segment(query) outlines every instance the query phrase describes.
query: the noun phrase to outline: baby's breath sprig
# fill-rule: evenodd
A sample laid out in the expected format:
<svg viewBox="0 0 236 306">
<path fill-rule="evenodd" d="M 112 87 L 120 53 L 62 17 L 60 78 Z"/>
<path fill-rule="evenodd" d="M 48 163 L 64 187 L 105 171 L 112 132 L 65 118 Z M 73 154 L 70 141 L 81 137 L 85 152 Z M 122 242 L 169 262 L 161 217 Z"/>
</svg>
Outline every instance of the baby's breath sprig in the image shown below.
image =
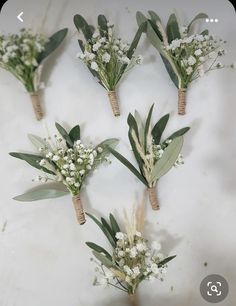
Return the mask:
<svg viewBox="0 0 236 306">
<path fill-rule="evenodd" d="M 101 15 L 98 16 L 98 28 L 93 30 L 93 27 L 89 26 L 85 19 L 80 15 L 75 15 L 74 20 L 75 25 L 79 32 L 82 31 L 85 39 L 84 41 L 80 39 L 79 44 L 82 52 L 78 53 L 77 57 L 85 63 L 92 74 L 107 91 L 114 115 L 119 117 L 120 111 L 116 94 L 116 89 L 119 82 L 125 74 L 129 71 L 136 65 L 142 63 L 142 57 L 134 55 L 134 53 L 142 33 L 142 26 L 140 27 L 135 36 L 133 42 L 129 44 L 125 42 L 120 38 L 116 37 L 114 30 L 114 25 L 108 22 L 105 16 Z"/>
<path fill-rule="evenodd" d="M 61 44 L 67 33 L 68 29 L 63 29 L 57 32 L 49 38 L 44 33 L 33 33 L 32 30 L 23 28 L 18 34 L 0 35 L 0 67 L 8 71 L 16 77 L 23 85 L 30 96 L 35 114 L 38 120 L 42 119 L 43 113 L 38 95 L 39 90 L 44 86 L 41 80 L 41 74 L 44 60 Z"/>
<path fill-rule="evenodd" d="M 53 185 L 45 184 L 35 190 L 31 190 L 13 199 L 20 201 L 32 201 L 63 196 L 69 192 L 71 194 L 76 212 L 77 218 L 80 224 L 84 224 L 86 220 L 82 204 L 80 198 L 80 192 L 88 176 L 101 164 L 105 162 L 110 162 L 107 157 L 109 154 L 108 147 L 114 148 L 117 143 L 117 139 L 108 139 L 104 141 L 97 146 L 96 147 L 92 144 L 87 145 L 81 142 L 80 135 L 80 126 L 78 125 L 71 129 L 69 133 L 60 125 L 56 122 L 56 127 L 60 135 L 54 135 L 54 138 L 49 137 L 44 139 L 34 135 L 29 135 L 29 138 L 41 155 L 26 154 L 22 153 L 10 153 L 11 156 L 24 160 L 32 166 L 42 171 L 44 174 L 36 177 L 33 181 L 38 181 L 42 183 L 53 182 L 55 183 Z"/>
<path fill-rule="evenodd" d="M 131 220 L 127 219 L 127 214 L 125 214 L 125 230 L 121 230 L 121 228 L 114 216 L 110 213 L 108 221 L 101 217 L 101 221 L 89 214 L 89 216 L 99 227 L 102 230 L 112 247 L 110 252 L 106 250 L 102 247 L 92 242 L 85 242 L 93 250 L 93 254 L 96 259 L 92 258 L 91 260 L 96 264 L 95 270 L 96 274 L 93 285 L 97 286 L 110 287 L 116 288 L 128 294 L 132 305 L 137 305 L 135 294 L 140 284 L 144 281 L 149 281 L 157 279 L 163 281 L 165 275 L 167 271 L 167 263 L 176 257 L 174 256 L 166 257 L 161 251 L 162 247 L 160 241 L 154 241 L 151 243 L 145 238 L 139 228 L 138 223 L 137 212 L 132 215 Z"/>
<path fill-rule="evenodd" d="M 214 70 L 232 66 L 223 65 L 219 60 L 226 52 L 224 48 L 226 41 L 217 38 L 212 35 L 210 35 L 208 30 L 205 30 L 200 33 L 193 33 L 193 25 L 197 20 L 209 18 L 206 14 L 200 13 L 192 20 L 188 26 L 180 26 L 174 13 L 170 15 L 166 28 L 162 25 L 160 17 L 154 11 L 149 11 L 149 16 L 147 19 L 141 12 L 137 12 L 137 21 L 139 25 L 145 24 L 147 36 L 152 44 L 159 52 L 163 60 L 164 64 L 171 79 L 178 89 L 178 115 L 184 115 L 186 111 L 186 93 L 190 83 L 206 74 L 207 73 Z"/>
</svg>

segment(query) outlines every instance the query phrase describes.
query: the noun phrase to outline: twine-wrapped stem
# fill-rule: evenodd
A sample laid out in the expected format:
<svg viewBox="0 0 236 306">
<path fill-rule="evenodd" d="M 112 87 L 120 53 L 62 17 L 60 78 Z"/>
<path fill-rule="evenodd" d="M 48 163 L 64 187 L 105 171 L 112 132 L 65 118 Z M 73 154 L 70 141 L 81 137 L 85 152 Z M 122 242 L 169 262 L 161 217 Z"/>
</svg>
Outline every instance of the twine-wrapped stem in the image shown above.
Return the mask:
<svg viewBox="0 0 236 306">
<path fill-rule="evenodd" d="M 78 221 L 80 225 L 83 225 L 86 221 L 85 215 L 82 203 L 79 195 L 76 195 L 75 197 L 74 195 L 72 199 L 76 213 L 76 216 Z"/>
<path fill-rule="evenodd" d="M 112 109 L 114 116 L 120 116 L 120 112 L 117 96 L 115 91 L 108 91 L 108 95 L 109 99 Z"/>
<path fill-rule="evenodd" d="M 156 186 L 152 187 L 149 187 L 148 190 L 149 197 L 150 203 L 151 205 L 153 210 L 159 210 L 160 208 L 157 196 L 156 190 Z"/>
<path fill-rule="evenodd" d="M 32 92 L 34 93 L 30 93 L 31 102 L 33 107 L 34 112 L 37 120 L 41 120 L 43 117 L 43 112 L 40 101 L 39 96 L 37 92 Z"/>
<path fill-rule="evenodd" d="M 179 88 L 178 91 L 178 114 L 181 115 L 185 115 L 186 111 L 186 93 L 187 89 L 185 88 Z"/>
<path fill-rule="evenodd" d="M 138 299 L 136 294 L 130 294 L 129 296 L 130 306 L 138 306 Z"/>
</svg>

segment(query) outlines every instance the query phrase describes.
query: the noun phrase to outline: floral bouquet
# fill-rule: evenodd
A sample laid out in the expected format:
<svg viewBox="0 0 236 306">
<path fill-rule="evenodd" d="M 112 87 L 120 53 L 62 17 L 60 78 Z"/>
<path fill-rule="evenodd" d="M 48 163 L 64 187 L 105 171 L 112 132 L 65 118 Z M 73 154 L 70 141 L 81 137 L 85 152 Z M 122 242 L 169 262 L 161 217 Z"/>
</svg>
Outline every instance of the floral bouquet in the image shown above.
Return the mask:
<svg viewBox="0 0 236 306">
<path fill-rule="evenodd" d="M 19 34 L 4 35 L 0 35 L 0 67 L 10 72 L 22 83 L 29 94 L 32 102 L 33 107 L 37 120 L 41 120 L 43 116 L 43 113 L 38 95 L 40 87 L 43 62 L 63 41 L 68 31 L 67 29 L 63 29 L 55 33 L 49 38 L 41 33 L 34 33 L 29 29 L 21 29 Z"/>
<path fill-rule="evenodd" d="M 139 171 L 122 155 L 113 149 L 109 149 L 114 156 L 122 163 L 147 187 L 150 201 L 153 210 L 159 210 L 159 205 L 155 190 L 156 185 L 161 176 L 165 175 L 173 166 L 178 166 L 183 164 L 183 156 L 180 154 L 183 143 L 183 135 L 191 128 L 186 127 L 179 130 L 174 133 L 165 140 L 161 141 L 162 135 L 169 119 L 169 113 L 164 116 L 155 124 L 153 128 L 151 126 L 151 118 L 154 105 L 152 105 L 145 123 L 143 123 L 139 113 L 135 110 L 135 116 L 129 114 L 127 122 L 128 122 L 129 128 L 128 136 L 133 153 L 139 167 Z"/>
<path fill-rule="evenodd" d="M 207 18 L 208 16 L 203 13 L 198 14 L 190 23 L 188 26 L 179 27 L 180 26 L 174 13 L 170 15 L 166 28 L 162 24 L 160 19 L 155 12 L 149 11 L 150 18 L 148 20 L 141 12 L 137 12 L 137 20 L 138 24 L 146 24 L 146 33 L 152 45 L 159 51 L 168 73 L 173 82 L 178 89 L 178 115 L 184 115 L 186 111 L 186 92 L 190 83 L 210 71 L 225 67 L 217 60 L 226 53 L 223 47 L 224 42 L 222 39 L 218 39 L 209 34 L 207 29 L 199 33 L 192 33 L 193 24 L 198 20 Z"/>
<path fill-rule="evenodd" d="M 86 221 L 84 212 L 80 197 L 80 192 L 88 176 L 102 163 L 108 161 L 107 157 L 109 154 L 108 147 L 115 147 L 118 141 L 115 139 L 108 139 L 96 146 L 83 144 L 80 139 L 80 126 L 78 125 L 72 128 L 69 133 L 60 125 L 56 122 L 56 127 L 60 135 L 55 135 L 54 140 L 50 137 L 43 139 L 37 136 L 29 135 L 29 139 L 39 152 L 39 155 L 20 153 L 10 153 L 11 156 L 25 161 L 32 166 L 42 171 L 43 175 L 37 176 L 36 180 L 44 184 L 38 188 L 32 190 L 32 189 L 21 195 L 14 198 L 15 200 L 22 201 L 33 201 L 45 199 L 61 197 L 69 193 L 71 194 L 78 221 L 82 226 Z M 54 182 L 53 184 L 49 184 L 48 182 Z"/>
<path fill-rule="evenodd" d="M 105 16 L 100 14 L 98 17 L 98 27 L 95 31 L 86 21 L 81 15 L 74 15 L 74 23 L 79 32 L 82 31 L 85 41 L 79 40 L 79 44 L 82 52 L 78 54 L 78 58 L 82 60 L 85 63 L 92 74 L 107 91 L 114 116 L 120 116 L 120 111 L 116 93 L 116 88 L 119 82 L 124 75 L 137 64 L 141 62 L 141 56 L 135 56 L 134 53 L 142 33 L 144 25 L 141 25 L 136 34 L 131 44 L 128 44 L 119 38 L 116 37 L 114 31 L 114 25 L 109 24 Z"/>
<path fill-rule="evenodd" d="M 166 257 L 160 252 L 161 248 L 161 244 L 156 241 L 150 244 L 148 240 L 143 237 L 142 231 L 143 217 L 140 218 L 140 214 L 136 212 L 129 219 L 125 213 L 125 230 L 121 230 L 119 225 L 114 216 L 111 213 L 108 221 L 101 217 L 101 222 L 93 216 L 88 214 L 101 229 L 111 245 L 111 251 L 109 252 L 102 247 L 92 242 L 85 243 L 93 250 L 93 254 L 96 259 L 92 259 L 96 264 L 96 276 L 94 281 L 94 285 L 111 286 L 123 291 L 129 295 L 131 305 L 136 306 L 137 302 L 136 292 L 141 282 L 156 279 L 163 281 L 163 278 L 167 270 L 167 263 L 177 256 Z"/>
</svg>

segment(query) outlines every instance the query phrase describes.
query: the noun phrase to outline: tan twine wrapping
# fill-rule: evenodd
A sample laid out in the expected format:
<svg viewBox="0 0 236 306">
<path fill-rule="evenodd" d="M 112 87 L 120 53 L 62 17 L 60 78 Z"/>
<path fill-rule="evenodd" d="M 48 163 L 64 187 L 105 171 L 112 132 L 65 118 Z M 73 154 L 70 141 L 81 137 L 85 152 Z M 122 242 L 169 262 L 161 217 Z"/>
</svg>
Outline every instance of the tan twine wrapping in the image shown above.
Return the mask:
<svg viewBox="0 0 236 306">
<path fill-rule="evenodd" d="M 185 115 L 186 111 L 186 88 L 179 88 L 178 91 L 178 114 L 181 115 Z"/>
<path fill-rule="evenodd" d="M 159 203 L 157 198 L 156 189 L 155 187 L 150 187 L 152 188 L 148 188 L 149 199 L 153 210 L 159 210 L 160 208 Z"/>
<path fill-rule="evenodd" d="M 80 225 L 82 225 L 86 222 L 85 215 L 82 204 L 81 200 L 79 195 L 76 195 L 75 197 L 74 195 L 72 199 L 76 213 L 76 216 L 78 221 Z"/>
<path fill-rule="evenodd" d="M 108 91 L 108 95 L 109 99 L 112 109 L 114 116 L 120 116 L 120 111 L 118 102 L 116 92 L 114 91 Z"/>
<path fill-rule="evenodd" d="M 41 105 L 39 98 L 38 93 L 31 93 L 30 96 L 31 100 L 35 115 L 37 120 L 41 120 L 43 117 L 43 113 Z"/>
<path fill-rule="evenodd" d="M 130 294 L 129 296 L 130 306 L 138 306 L 138 302 L 137 295 L 135 294 Z"/>
</svg>

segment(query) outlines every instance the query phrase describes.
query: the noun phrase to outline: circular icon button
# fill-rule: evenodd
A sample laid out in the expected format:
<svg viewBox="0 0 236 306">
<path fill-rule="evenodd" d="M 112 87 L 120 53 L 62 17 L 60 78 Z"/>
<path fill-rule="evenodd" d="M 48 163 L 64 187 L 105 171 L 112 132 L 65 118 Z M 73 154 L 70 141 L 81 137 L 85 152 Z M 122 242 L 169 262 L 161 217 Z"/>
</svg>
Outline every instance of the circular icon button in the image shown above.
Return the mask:
<svg viewBox="0 0 236 306">
<path fill-rule="evenodd" d="M 209 275 L 203 279 L 200 285 L 200 291 L 203 298 L 204 299 L 208 302 L 213 303 L 218 303 L 222 301 L 227 297 L 229 290 L 228 282 L 227 282 L 225 278 L 221 276 L 216 274 L 211 274 L 213 275 Z"/>
</svg>

